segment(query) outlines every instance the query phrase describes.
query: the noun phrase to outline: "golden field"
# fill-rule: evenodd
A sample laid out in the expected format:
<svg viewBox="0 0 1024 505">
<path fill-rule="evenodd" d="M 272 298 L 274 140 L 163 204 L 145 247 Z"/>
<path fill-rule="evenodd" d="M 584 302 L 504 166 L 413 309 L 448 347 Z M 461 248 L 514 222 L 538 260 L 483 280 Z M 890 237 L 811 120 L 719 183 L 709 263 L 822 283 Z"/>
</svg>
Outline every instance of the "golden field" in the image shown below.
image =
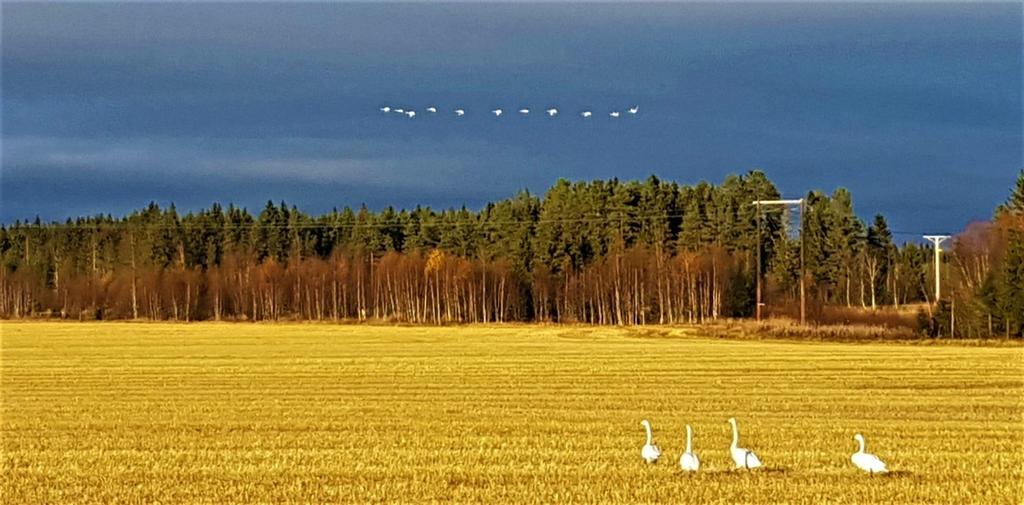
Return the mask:
<svg viewBox="0 0 1024 505">
<path fill-rule="evenodd" d="M 525 503 L 709 502 L 758 503 L 892 502 L 901 503 L 1021 503 L 1024 499 L 1024 348 L 942 345 L 805 343 L 700 338 L 699 329 L 643 330 L 546 326 L 460 327 L 441 328 L 292 324 L 2 323 L 2 503 L 460 502 Z M 755 451 L 767 467 L 752 472 L 731 470 L 729 416 L 739 419 L 742 445 Z M 868 450 L 884 458 L 893 474 L 870 477 L 849 463 L 858 430 L 867 437 Z M 703 471 L 686 475 L 677 468 L 687 422 L 693 425 Z M 656 466 L 640 462 L 644 417 L 650 420 L 664 456 Z"/>
</svg>

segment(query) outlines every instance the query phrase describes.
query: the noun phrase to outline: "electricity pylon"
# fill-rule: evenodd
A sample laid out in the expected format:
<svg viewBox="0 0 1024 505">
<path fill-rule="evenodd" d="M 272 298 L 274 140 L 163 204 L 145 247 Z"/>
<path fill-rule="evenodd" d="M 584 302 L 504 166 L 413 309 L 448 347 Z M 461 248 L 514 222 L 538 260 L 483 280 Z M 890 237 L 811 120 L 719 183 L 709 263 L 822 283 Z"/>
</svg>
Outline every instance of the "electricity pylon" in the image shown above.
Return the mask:
<svg viewBox="0 0 1024 505">
<path fill-rule="evenodd" d="M 756 200 L 752 203 L 757 207 L 757 242 L 756 307 L 755 312 L 757 321 L 761 321 L 762 304 L 761 239 L 761 205 L 774 205 L 787 206 L 798 205 L 800 212 L 800 239 L 801 243 L 800 250 L 800 325 L 806 324 L 805 281 L 804 226 L 804 199 L 796 199 L 794 200 Z"/>
</svg>

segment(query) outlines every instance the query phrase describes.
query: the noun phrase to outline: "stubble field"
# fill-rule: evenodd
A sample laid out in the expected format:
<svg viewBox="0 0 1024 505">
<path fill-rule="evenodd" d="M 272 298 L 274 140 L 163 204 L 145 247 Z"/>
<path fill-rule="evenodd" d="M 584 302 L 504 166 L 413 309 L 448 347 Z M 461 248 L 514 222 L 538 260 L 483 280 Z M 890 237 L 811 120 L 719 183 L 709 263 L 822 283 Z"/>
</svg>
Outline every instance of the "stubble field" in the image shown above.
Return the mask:
<svg viewBox="0 0 1024 505">
<path fill-rule="evenodd" d="M 1024 348 L 719 340 L 700 338 L 696 328 L 650 332 L 621 329 L 529 326 L 436 328 L 273 324 L 2 323 L 2 343 L 2 502 L 9 503 L 422 502 L 555 503 L 669 502 L 792 503 L 857 502 L 1022 503 L 1024 496 Z M 738 418 L 742 445 L 755 451 L 767 467 L 751 472 L 730 470 L 730 416 Z M 851 465 L 855 431 L 866 435 L 869 450 L 885 459 L 893 473 L 872 478 Z M 686 423 L 693 425 L 702 472 L 684 475 L 678 467 Z M 640 462 L 644 417 L 650 420 L 664 456 L 656 466 Z"/>
</svg>

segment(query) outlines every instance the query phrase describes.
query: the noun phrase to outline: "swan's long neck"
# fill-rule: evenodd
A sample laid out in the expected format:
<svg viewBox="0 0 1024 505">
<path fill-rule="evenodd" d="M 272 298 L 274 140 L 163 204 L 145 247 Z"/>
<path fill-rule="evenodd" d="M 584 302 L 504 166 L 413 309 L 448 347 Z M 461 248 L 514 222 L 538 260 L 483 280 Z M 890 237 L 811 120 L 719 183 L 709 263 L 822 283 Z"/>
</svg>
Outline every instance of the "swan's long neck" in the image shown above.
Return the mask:
<svg viewBox="0 0 1024 505">
<path fill-rule="evenodd" d="M 644 424 L 645 428 L 647 437 L 647 445 L 651 445 L 652 441 L 652 432 L 649 424 Z"/>
<path fill-rule="evenodd" d="M 859 453 L 864 453 L 865 451 L 865 441 L 863 437 L 859 437 L 858 439 L 859 447 Z"/>
<path fill-rule="evenodd" d="M 730 423 L 732 424 L 733 432 L 733 438 L 731 447 L 734 449 L 737 448 L 738 444 L 738 430 L 737 425 L 734 420 L 734 422 Z"/>
<path fill-rule="evenodd" d="M 686 452 L 688 453 L 692 452 L 691 440 L 692 436 L 692 429 L 688 424 L 686 427 L 687 435 L 686 448 Z"/>
</svg>

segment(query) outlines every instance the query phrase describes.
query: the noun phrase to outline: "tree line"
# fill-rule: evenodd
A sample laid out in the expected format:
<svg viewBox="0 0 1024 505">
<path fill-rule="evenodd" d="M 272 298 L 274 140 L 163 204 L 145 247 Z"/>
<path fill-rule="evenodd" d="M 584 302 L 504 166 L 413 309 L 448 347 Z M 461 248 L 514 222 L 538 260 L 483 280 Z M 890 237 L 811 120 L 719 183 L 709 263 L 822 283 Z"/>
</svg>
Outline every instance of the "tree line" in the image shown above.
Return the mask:
<svg viewBox="0 0 1024 505">
<path fill-rule="evenodd" d="M 973 223 L 955 237 L 950 260 L 952 293 L 941 300 L 933 320 L 932 332 L 968 337 L 982 337 L 1000 334 L 1006 337 L 1024 335 L 1024 170 L 1021 170 L 1008 200 L 997 208 L 991 221 Z"/>
<path fill-rule="evenodd" d="M 754 200 L 777 199 L 780 192 L 762 172 L 754 171 L 713 184 L 682 185 L 652 177 L 644 181 L 599 180 L 574 182 L 559 180 L 541 198 L 525 191 L 475 211 L 467 209 L 340 209 L 314 217 L 284 203 L 269 202 L 257 215 L 231 204 L 180 214 L 173 205 L 165 209 L 153 203 L 124 217 L 96 216 L 51 223 L 18 222 L 0 227 L 0 316 L 172 320 L 384 320 L 429 323 L 531 321 L 609 324 L 688 323 L 727 317 L 747 317 L 754 313 L 758 260 L 763 273 L 764 299 L 773 310 L 784 313 L 798 298 L 802 259 L 812 320 L 830 305 L 875 309 L 931 302 L 931 249 L 912 243 L 897 245 L 882 215 L 865 224 L 855 215 L 852 196 L 846 189 L 806 194 L 802 224 L 788 208 L 752 206 Z M 945 311 L 982 334 L 1021 334 L 1021 258 L 1022 183 L 991 223 L 975 225 L 956 241 L 947 269 L 955 272 L 953 295 L 928 314 L 929 331 L 943 332 Z"/>
</svg>

